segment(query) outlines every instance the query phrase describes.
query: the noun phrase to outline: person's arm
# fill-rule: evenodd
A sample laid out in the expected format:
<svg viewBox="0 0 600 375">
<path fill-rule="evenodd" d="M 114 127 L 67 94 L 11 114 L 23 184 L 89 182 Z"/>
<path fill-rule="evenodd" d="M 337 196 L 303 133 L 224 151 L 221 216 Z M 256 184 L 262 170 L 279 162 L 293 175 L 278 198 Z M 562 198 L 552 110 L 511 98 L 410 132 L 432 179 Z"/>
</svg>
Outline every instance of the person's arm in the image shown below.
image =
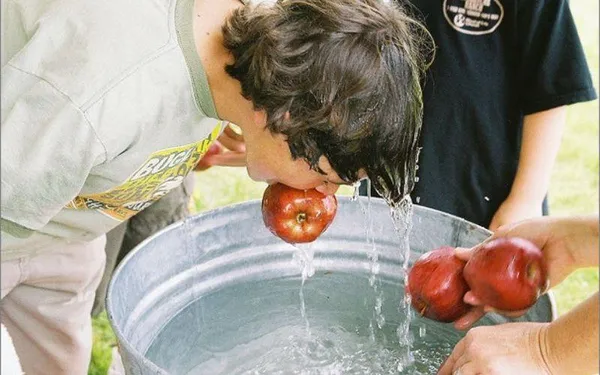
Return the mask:
<svg viewBox="0 0 600 375">
<path fill-rule="evenodd" d="M 597 267 L 599 263 L 599 220 L 597 215 L 588 215 L 586 216 L 562 217 L 544 217 L 527 220 L 507 225 L 498 229 L 498 231 L 486 241 L 500 237 L 520 237 L 530 240 L 542 250 L 550 284 L 549 288 L 557 285 L 576 269 L 586 267 Z M 464 301 L 476 307 L 468 313 L 453 323 L 455 328 L 463 330 L 468 328 L 483 316 L 485 312 L 495 311 L 490 307 L 482 305 L 478 299 L 471 292 L 467 292 Z M 470 249 L 456 249 L 456 256 L 467 262 L 477 246 Z M 496 312 L 509 316 L 521 316 L 524 312 Z"/>
<path fill-rule="evenodd" d="M 566 118 L 566 107 L 563 106 L 525 116 L 523 125 L 522 142 L 517 172 L 509 195 L 496 212 L 490 224 L 490 230 L 494 231 L 499 227 L 506 224 L 541 215 L 541 207 L 548 190 L 552 170 L 560 145 Z"/>
<path fill-rule="evenodd" d="M 518 90 L 515 94 L 524 118 L 520 160 L 514 181 L 506 181 L 512 184 L 509 195 L 497 210 L 489 226 L 492 231 L 504 224 L 530 217 L 541 215 L 541 203 L 548 189 L 548 183 L 560 141 L 565 119 L 565 106 L 597 98 L 590 72 L 576 26 L 570 10 L 568 0 L 523 1 L 515 3 L 515 46 L 519 57 L 515 78 L 519 83 Z"/>
<path fill-rule="evenodd" d="M 596 294 L 554 322 L 548 323 L 509 323 L 496 326 L 484 326 L 471 329 L 463 339 L 457 344 L 449 357 L 442 365 L 438 374 L 447 375 L 458 373 L 469 374 L 483 373 L 516 374 L 589 374 L 598 372 L 598 310 L 599 296 Z M 528 220 L 503 227 L 490 238 L 503 237 L 520 237 L 528 239 L 542 249 L 551 285 L 556 285 L 577 268 L 588 267 L 597 267 L 599 263 L 599 220 L 597 215 L 589 216 L 554 218 L 547 217 Z M 473 312 L 455 322 L 456 328 L 467 328 L 483 315 L 483 308 L 479 306 Z M 457 250 L 457 256 L 467 261 L 472 253 L 472 249 Z"/>
<path fill-rule="evenodd" d="M 549 325 L 542 340 L 542 354 L 552 374 L 586 375 L 599 373 L 598 355 L 599 351 L 599 294 L 597 293 L 566 314 L 560 317 Z"/>
<path fill-rule="evenodd" d="M 439 369 L 438 375 L 465 374 L 540 374 L 563 375 L 587 375 L 598 373 L 598 335 L 599 318 L 598 311 L 599 297 L 597 293 L 554 322 L 550 323 L 508 323 L 496 326 L 483 326 L 471 329 L 467 334 L 455 347 L 452 353 Z"/>
</svg>

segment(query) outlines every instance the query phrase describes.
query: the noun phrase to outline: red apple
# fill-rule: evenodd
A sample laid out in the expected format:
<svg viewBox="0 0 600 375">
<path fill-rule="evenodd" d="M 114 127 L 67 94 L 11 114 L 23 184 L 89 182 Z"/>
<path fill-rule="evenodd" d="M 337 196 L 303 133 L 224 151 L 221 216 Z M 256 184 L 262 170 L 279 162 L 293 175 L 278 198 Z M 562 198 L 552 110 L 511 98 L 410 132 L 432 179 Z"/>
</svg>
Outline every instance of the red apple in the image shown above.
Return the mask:
<svg viewBox="0 0 600 375">
<path fill-rule="evenodd" d="M 213 142 L 194 168 L 194 171 L 203 171 L 211 167 L 205 160 L 206 156 L 214 155 L 218 154 L 222 152 L 222 148 L 219 143 Z"/>
<path fill-rule="evenodd" d="M 532 306 L 546 289 L 548 285 L 547 273 L 542 252 L 536 245 L 529 241 L 521 238 L 497 238 L 477 248 L 467 263 L 464 269 L 464 276 L 472 292 L 482 303 L 503 311 L 518 311 L 526 309 Z"/>
<path fill-rule="evenodd" d="M 314 189 L 300 190 L 278 183 L 268 186 L 264 193 L 262 203 L 262 212 L 265 225 L 272 233 L 289 243 L 302 243 L 311 242 L 318 238 L 328 227 L 336 214 L 337 206 L 337 198 L 333 195 L 325 195 Z"/>
<path fill-rule="evenodd" d="M 414 263 L 409 272 L 407 290 L 411 297 L 411 303 L 413 307 L 420 315 L 430 319 L 445 322 L 452 322 L 466 314 L 472 308 L 462 300 L 469 287 L 463 277 L 462 273 L 465 262 L 455 256 L 453 247 L 442 247 L 424 254 Z"/>
</svg>

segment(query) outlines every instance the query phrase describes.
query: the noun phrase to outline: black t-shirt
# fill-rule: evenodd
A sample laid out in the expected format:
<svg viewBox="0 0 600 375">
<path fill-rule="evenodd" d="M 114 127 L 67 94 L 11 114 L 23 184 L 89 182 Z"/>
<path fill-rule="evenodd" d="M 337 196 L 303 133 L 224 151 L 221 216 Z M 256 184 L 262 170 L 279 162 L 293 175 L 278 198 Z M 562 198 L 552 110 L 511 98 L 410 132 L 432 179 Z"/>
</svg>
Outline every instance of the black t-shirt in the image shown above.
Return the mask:
<svg viewBox="0 0 600 375">
<path fill-rule="evenodd" d="M 412 202 L 453 214 L 487 227 L 496 211 L 509 194 L 518 164 L 523 116 L 560 106 L 595 99 L 596 95 L 576 28 L 566 0 L 413 0 L 436 44 L 436 57 L 427 75 L 424 90 L 424 114 L 417 184 L 412 194 Z"/>
</svg>

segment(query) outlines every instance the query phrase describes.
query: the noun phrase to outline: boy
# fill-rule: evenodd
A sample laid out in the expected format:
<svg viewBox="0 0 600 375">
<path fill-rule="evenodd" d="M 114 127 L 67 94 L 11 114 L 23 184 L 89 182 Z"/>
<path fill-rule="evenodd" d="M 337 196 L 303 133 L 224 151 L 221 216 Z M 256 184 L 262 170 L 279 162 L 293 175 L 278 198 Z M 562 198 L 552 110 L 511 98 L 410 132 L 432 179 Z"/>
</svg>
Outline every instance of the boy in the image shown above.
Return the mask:
<svg viewBox="0 0 600 375">
<path fill-rule="evenodd" d="M 26 1 L 3 1 L 2 102 L 2 185 L 1 197 L 2 237 L 2 322 L 8 328 L 26 374 L 85 374 L 89 362 L 91 341 L 90 310 L 103 267 L 105 233 L 178 186 L 229 121 L 239 126 L 245 136 L 247 173 L 254 179 L 333 194 L 340 184 L 351 183 L 367 175 L 390 202 L 397 202 L 410 191 L 415 166 L 417 137 L 421 119 L 420 79 L 423 67 L 419 26 L 394 5 L 376 0 L 293 0 L 258 6 L 232 1 L 190 0 Z"/>
</svg>

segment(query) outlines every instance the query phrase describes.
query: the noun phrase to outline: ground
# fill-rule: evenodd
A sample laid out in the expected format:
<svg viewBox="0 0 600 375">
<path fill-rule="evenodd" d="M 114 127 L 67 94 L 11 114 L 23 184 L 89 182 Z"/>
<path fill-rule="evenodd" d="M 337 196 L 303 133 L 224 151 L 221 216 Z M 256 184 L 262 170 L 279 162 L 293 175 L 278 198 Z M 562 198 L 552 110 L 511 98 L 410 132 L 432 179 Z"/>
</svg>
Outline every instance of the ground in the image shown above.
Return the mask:
<svg viewBox="0 0 600 375">
<path fill-rule="evenodd" d="M 590 103 L 577 104 L 568 108 L 568 122 L 563 141 L 552 178 L 549 197 L 551 213 L 557 215 L 597 213 L 599 208 L 598 191 L 599 167 L 598 142 L 599 138 L 598 113 L 598 100 Z M 265 185 L 250 181 L 242 169 L 215 168 L 197 174 L 197 186 L 195 191 L 193 204 L 194 210 L 199 211 L 249 199 L 260 198 Z M 584 47 L 593 76 L 595 88 L 598 88 L 598 44 L 599 40 L 598 1 L 571 1 L 570 3 Z M 598 290 L 598 268 L 578 270 L 562 283 L 553 289 L 557 302 L 558 312 L 562 314 Z M 111 358 L 111 347 L 115 345 L 115 339 L 105 314 L 94 320 L 94 345 L 89 375 L 101 375 L 106 374 Z M 210 180 L 210 184 L 202 183 Z M 350 190 L 345 190 L 346 195 Z"/>
</svg>

